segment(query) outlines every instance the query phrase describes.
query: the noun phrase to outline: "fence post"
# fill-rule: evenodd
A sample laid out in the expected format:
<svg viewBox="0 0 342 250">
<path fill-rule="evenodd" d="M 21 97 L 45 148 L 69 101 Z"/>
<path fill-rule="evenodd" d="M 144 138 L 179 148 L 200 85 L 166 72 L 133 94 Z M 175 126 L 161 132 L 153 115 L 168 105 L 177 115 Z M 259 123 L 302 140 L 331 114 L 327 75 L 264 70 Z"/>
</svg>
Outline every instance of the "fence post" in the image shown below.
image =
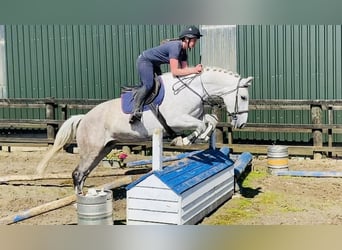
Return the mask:
<svg viewBox="0 0 342 250">
<path fill-rule="evenodd" d="M 223 126 L 222 128 L 218 128 L 218 126 L 215 130 L 216 138 L 216 142 L 222 144 L 223 144 Z M 212 108 L 212 114 L 216 115 L 219 120 L 222 115 L 221 109 L 217 106 L 219 105 L 214 105 Z"/>
<path fill-rule="evenodd" d="M 313 124 L 316 125 L 322 125 L 322 108 L 321 104 L 312 104 L 311 107 L 311 119 Z M 323 136 L 322 129 L 316 128 L 312 129 L 313 146 L 316 147 L 322 147 L 323 145 Z M 320 152 L 318 153 L 314 151 L 314 159 L 319 159 L 323 156 L 322 155 Z"/>
<path fill-rule="evenodd" d="M 331 125 L 333 124 L 333 105 L 329 105 L 328 108 L 328 124 Z M 328 147 L 332 148 L 333 144 L 333 130 L 334 129 L 330 128 L 328 130 Z M 328 151 L 328 156 L 331 157 L 332 157 L 333 152 L 332 151 Z"/>
<path fill-rule="evenodd" d="M 233 145 L 233 130 L 232 126 L 228 126 L 227 129 L 226 134 L 227 144 L 231 146 Z M 232 120 L 231 116 L 228 116 L 227 119 L 227 123 L 230 124 L 231 124 L 231 118 Z"/>
<path fill-rule="evenodd" d="M 55 106 L 56 106 L 54 101 L 52 100 L 48 100 L 45 102 L 46 108 L 46 119 L 49 120 L 55 120 Z M 51 139 L 54 140 L 55 138 L 55 128 L 53 124 L 51 124 L 47 123 L 47 139 Z"/>
<path fill-rule="evenodd" d="M 68 112 L 67 114 L 68 109 L 67 104 L 62 104 L 61 107 L 61 116 L 63 117 L 61 117 L 64 121 L 68 119 L 67 118 Z"/>
</svg>

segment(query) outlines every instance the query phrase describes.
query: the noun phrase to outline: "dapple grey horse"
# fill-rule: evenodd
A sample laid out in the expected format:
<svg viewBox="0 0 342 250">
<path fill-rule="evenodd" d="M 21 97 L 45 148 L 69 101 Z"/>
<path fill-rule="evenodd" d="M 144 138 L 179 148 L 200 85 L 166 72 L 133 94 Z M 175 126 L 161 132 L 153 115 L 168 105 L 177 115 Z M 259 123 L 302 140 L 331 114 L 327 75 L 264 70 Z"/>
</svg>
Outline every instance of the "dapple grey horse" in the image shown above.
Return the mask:
<svg viewBox="0 0 342 250">
<path fill-rule="evenodd" d="M 165 96 L 158 109 L 163 115 L 168 125 L 176 132 L 194 130 L 191 134 L 183 138 L 178 136 L 170 144 L 177 145 L 189 145 L 198 138 L 208 140 L 211 133 L 216 127 L 217 119 L 214 115 L 204 114 L 204 102 L 210 97 L 221 97 L 225 104 L 228 115 L 232 116 L 231 123 L 234 128 L 243 128 L 247 122 L 249 101 L 248 88 L 252 81 L 253 77 L 243 78 L 236 74 L 218 68 L 208 67 L 201 74 L 182 77 L 174 77 L 170 72 L 162 74 L 161 78 L 165 88 Z M 54 144 L 39 164 L 37 168 L 37 174 L 42 175 L 49 161 L 55 153 L 76 138 L 79 150 L 80 160 L 79 164 L 72 173 L 73 182 L 77 193 L 82 193 L 84 182 L 88 175 L 111 150 L 115 146 L 115 142 L 128 142 L 145 141 L 152 138 L 153 132 L 156 128 L 164 128 L 150 110 L 144 111 L 142 121 L 135 124 L 129 124 L 129 115 L 123 112 L 121 106 L 121 97 L 101 103 L 84 115 L 75 115 L 66 120 L 57 132 Z"/>
</svg>

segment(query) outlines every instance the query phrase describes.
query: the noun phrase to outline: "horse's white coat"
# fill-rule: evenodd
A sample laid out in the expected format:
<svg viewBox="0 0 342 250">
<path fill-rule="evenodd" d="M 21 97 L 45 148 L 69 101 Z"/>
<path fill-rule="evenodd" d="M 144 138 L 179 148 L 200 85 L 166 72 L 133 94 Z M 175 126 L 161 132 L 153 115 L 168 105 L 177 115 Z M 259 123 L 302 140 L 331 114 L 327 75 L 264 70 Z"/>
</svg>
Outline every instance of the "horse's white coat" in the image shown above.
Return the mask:
<svg viewBox="0 0 342 250">
<path fill-rule="evenodd" d="M 181 78 L 182 82 L 170 73 L 166 73 L 161 76 L 165 87 L 165 95 L 164 100 L 159 109 L 170 127 L 177 132 L 184 130 L 195 129 L 194 133 L 190 136 L 194 139 L 198 137 L 208 139 L 208 136 L 215 128 L 217 121 L 212 115 L 203 115 L 203 103 L 201 98 L 206 99 L 208 95 L 222 97 L 229 113 L 237 113 L 232 121 L 232 126 L 236 128 L 241 128 L 246 124 L 248 115 L 248 106 L 249 100 L 248 91 L 248 87 L 251 83 L 252 77 L 244 78 L 221 69 L 207 68 L 199 75 L 192 75 Z M 80 158 L 80 163 L 76 170 L 83 173 L 85 178 L 96 166 L 111 150 L 113 146 L 111 142 L 119 142 L 142 141 L 152 137 L 154 129 L 163 127 L 150 110 L 143 113 L 142 121 L 132 125 L 129 122 L 129 114 L 124 114 L 121 110 L 121 99 L 118 98 L 99 104 L 83 116 L 71 117 L 65 123 L 66 125 L 61 127 L 57 133 L 54 146 L 38 166 L 37 173 L 42 174 L 49 160 L 59 149 L 72 140 L 72 128 L 75 128 L 73 121 L 77 122 L 76 138 L 79 150 Z M 187 137 L 180 140 L 175 139 L 174 144 L 187 144 L 191 143 L 190 139 Z M 183 83 L 187 83 L 191 90 L 183 85 Z M 79 187 L 82 187 L 84 179 Z"/>
</svg>

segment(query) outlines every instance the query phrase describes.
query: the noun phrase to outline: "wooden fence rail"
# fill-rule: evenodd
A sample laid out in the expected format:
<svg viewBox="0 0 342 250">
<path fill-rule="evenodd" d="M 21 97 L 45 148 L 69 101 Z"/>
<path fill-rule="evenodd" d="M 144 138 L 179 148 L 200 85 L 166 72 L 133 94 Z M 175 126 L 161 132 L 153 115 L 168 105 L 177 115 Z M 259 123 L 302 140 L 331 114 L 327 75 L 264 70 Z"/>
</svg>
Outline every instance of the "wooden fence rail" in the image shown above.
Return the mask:
<svg viewBox="0 0 342 250">
<path fill-rule="evenodd" d="M 100 103 L 107 100 L 91 99 L 67 99 L 45 98 L 40 98 L 36 99 L 32 98 L 17 98 L 13 99 L 0 99 L 0 109 L 33 109 L 31 110 L 38 109 L 45 110 L 45 119 L 17 119 L 0 118 L 0 130 L 9 129 L 22 129 L 26 128 L 37 129 L 46 129 L 46 138 L 40 138 L 32 137 L 30 138 L 24 137 L 6 136 L 0 135 L 0 146 L 10 146 L 14 145 L 31 146 L 52 144 L 59 126 L 68 118 L 68 114 L 70 110 L 89 110 Z M 60 114 L 56 113 L 60 111 Z"/>
<path fill-rule="evenodd" d="M 342 147 L 333 146 L 342 142 L 333 142 L 334 134 L 342 134 L 342 124 L 334 124 L 334 111 L 342 111 L 342 100 L 251 100 L 249 107 L 250 112 L 261 110 L 290 111 L 301 111 L 309 113 L 311 123 L 305 124 L 283 123 L 253 123 L 249 122 L 243 131 L 248 132 L 255 132 L 268 133 L 273 132 L 296 133 L 302 133 L 311 134 L 312 141 L 312 145 L 299 145 L 297 146 L 289 145 L 289 154 L 312 155 L 319 157 L 323 154 L 330 156 L 342 155 Z M 240 130 L 233 129 L 225 123 L 220 122 L 218 125 L 217 133 L 219 137 L 218 141 L 222 141 L 223 137 L 222 134 L 225 129 L 227 132 L 227 144 L 236 151 L 239 152 L 247 151 L 266 154 L 268 145 L 260 145 L 260 143 L 256 145 L 234 145 L 233 134 Z M 324 145 L 323 140 L 323 134 L 327 134 L 328 138 L 328 142 Z M 325 111 L 327 119 L 323 119 L 324 115 L 323 114 Z"/>
<path fill-rule="evenodd" d="M 234 133 L 240 131 L 265 133 L 270 132 L 299 133 L 311 134 L 312 140 L 312 145 L 289 146 L 289 154 L 296 154 L 311 155 L 325 153 L 329 155 L 338 155 L 342 154 L 342 149 L 333 145 L 341 142 L 333 142 L 334 134 L 342 133 L 342 124 L 334 124 L 334 111 L 342 111 L 342 100 L 250 100 L 249 111 L 262 110 L 290 111 L 288 110 L 310 112 L 311 116 L 311 123 L 306 124 L 270 123 L 248 123 L 246 127 L 242 130 L 233 129 L 228 122 L 219 122 L 217 130 L 217 144 L 227 144 L 233 151 L 238 152 L 248 151 L 252 153 L 267 153 L 267 145 L 261 145 L 256 142 L 256 145 L 240 144 L 234 143 Z M 57 131 L 59 127 L 68 117 L 71 110 L 88 110 L 107 100 L 91 99 L 67 99 L 45 98 L 34 99 L 30 98 L 19 98 L 14 99 L 0 99 L 0 111 L 7 108 L 14 109 L 40 109 L 45 110 L 45 119 L 42 119 L 0 118 L 0 130 L 7 129 L 46 129 L 46 138 L 32 138 L 12 137 L 0 135 L 0 146 L 49 144 L 53 143 Z M 323 137 L 324 133 L 328 135 L 328 143 L 324 146 Z M 323 117 L 323 112 L 327 112 L 328 122 Z"/>
</svg>

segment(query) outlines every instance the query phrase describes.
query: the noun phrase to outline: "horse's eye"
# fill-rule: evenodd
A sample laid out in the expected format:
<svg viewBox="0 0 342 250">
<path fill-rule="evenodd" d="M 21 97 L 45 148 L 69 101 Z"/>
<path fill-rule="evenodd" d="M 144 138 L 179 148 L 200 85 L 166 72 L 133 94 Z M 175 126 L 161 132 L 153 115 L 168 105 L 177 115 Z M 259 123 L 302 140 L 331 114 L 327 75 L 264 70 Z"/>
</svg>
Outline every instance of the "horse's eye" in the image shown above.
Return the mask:
<svg viewBox="0 0 342 250">
<path fill-rule="evenodd" d="M 245 96 L 241 96 L 241 99 L 245 101 L 246 99 L 247 101 L 247 97 Z"/>
</svg>

